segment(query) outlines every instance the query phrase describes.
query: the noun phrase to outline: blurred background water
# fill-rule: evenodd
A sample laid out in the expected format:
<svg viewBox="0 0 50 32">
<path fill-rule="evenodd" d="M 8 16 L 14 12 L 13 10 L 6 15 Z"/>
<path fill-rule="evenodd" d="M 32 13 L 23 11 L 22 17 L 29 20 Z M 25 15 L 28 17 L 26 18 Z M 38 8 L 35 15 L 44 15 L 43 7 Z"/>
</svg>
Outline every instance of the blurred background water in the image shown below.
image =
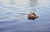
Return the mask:
<svg viewBox="0 0 50 32">
<path fill-rule="evenodd" d="M 0 0 L 0 32 L 34 32 L 32 31 L 41 32 L 39 31 L 44 32 L 48 32 L 49 31 L 50 32 L 50 17 L 49 19 L 50 15 L 50 0 Z M 33 22 L 33 20 L 29 20 L 27 17 L 27 15 L 31 12 L 35 12 L 39 17 L 39 18 L 34 20 Z"/>
</svg>

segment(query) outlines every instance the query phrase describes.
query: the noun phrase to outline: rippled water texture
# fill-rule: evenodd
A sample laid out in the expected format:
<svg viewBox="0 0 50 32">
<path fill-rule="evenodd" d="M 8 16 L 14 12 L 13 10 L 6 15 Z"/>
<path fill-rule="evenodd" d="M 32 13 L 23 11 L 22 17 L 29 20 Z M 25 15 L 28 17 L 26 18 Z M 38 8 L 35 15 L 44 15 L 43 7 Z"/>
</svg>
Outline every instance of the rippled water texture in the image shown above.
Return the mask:
<svg viewBox="0 0 50 32">
<path fill-rule="evenodd" d="M 36 32 L 50 32 L 50 1 L 49 3 L 50 0 L 33 0 L 35 1 L 31 0 L 0 0 L 0 32 L 31 32 L 35 31 Z M 34 20 L 29 20 L 27 17 L 27 16 L 30 12 L 34 12 L 40 17 Z"/>
</svg>

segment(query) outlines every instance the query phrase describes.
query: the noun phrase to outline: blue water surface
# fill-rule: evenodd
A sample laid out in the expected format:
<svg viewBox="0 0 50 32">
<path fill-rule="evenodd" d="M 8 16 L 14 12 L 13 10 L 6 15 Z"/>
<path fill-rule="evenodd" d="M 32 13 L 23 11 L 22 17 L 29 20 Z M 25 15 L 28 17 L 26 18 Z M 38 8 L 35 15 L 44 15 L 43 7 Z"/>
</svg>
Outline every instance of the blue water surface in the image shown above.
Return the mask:
<svg viewBox="0 0 50 32">
<path fill-rule="evenodd" d="M 13 7 L 13 6 L 6 6 L 1 4 L 2 2 L 0 2 L 1 5 L 0 5 L 0 32 L 50 32 L 50 7 L 49 4 L 48 4 L 49 2 L 46 2 L 44 3 L 45 5 L 42 5 L 43 4 L 43 2 L 38 2 L 38 5 L 36 7 L 34 12 L 40 17 L 34 20 L 31 19 L 30 21 L 27 16 L 29 12 L 30 12 L 31 10 L 33 11 L 32 8 L 29 6 L 29 4 L 26 7 L 23 6 L 23 7 Z M 26 3 L 29 3 L 26 1 Z M 13 4 L 10 4 L 13 5 Z M 29 1 L 29 0 L 28 0 Z M 11 2 L 12 3 L 12 2 Z M 41 3 L 42 3 L 42 4 Z M 46 4 L 45 3 L 46 3 Z M 25 5 L 26 5 L 26 4 Z M 41 5 L 40 4 L 41 4 Z M 20 6 L 20 5 L 19 5 Z M 33 8 L 34 8 L 34 7 Z"/>
</svg>

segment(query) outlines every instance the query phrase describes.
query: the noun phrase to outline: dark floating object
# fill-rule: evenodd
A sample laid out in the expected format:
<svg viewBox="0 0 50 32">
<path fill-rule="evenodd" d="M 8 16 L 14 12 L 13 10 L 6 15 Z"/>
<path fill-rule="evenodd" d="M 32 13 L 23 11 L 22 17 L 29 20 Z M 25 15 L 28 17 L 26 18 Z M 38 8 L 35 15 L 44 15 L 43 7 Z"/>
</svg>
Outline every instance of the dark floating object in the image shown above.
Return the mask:
<svg viewBox="0 0 50 32">
<path fill-rule="evenodd" d="M 29 14 L 28 15 L 28 19 L 33 19 L 33 20 L 39 17 L 39 15 L 38 17 L 35 13 L 31 13 Z"/>
</svg>

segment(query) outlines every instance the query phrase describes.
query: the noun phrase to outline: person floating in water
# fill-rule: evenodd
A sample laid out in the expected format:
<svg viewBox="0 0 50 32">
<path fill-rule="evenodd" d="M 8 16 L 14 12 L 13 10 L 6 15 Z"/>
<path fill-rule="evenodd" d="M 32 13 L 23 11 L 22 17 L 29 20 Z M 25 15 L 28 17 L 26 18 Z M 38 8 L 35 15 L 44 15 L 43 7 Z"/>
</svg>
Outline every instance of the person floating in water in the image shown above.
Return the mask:
<svg viewBox="0 0 50 32">
<path fill-rule="evenodd" d="M 38 2 L 34 0 L 30 0 L 30 6 L 32 7 L 29 14 L 28 15 L 28 19 L 34 19 L 40 17 L 38 16 L 34 13 L 34 12 L 36 8 L 37 3 Z M 32 8 L 33 8 L 33 9 L 32 10 Z"/>
<path fill-rule="evenodd" d="M 40 17 L 38 16 L 34 13 L 34 12 L 29 14 L 28 15 L 28 19 L 32 19 Z"/>
</svg>

